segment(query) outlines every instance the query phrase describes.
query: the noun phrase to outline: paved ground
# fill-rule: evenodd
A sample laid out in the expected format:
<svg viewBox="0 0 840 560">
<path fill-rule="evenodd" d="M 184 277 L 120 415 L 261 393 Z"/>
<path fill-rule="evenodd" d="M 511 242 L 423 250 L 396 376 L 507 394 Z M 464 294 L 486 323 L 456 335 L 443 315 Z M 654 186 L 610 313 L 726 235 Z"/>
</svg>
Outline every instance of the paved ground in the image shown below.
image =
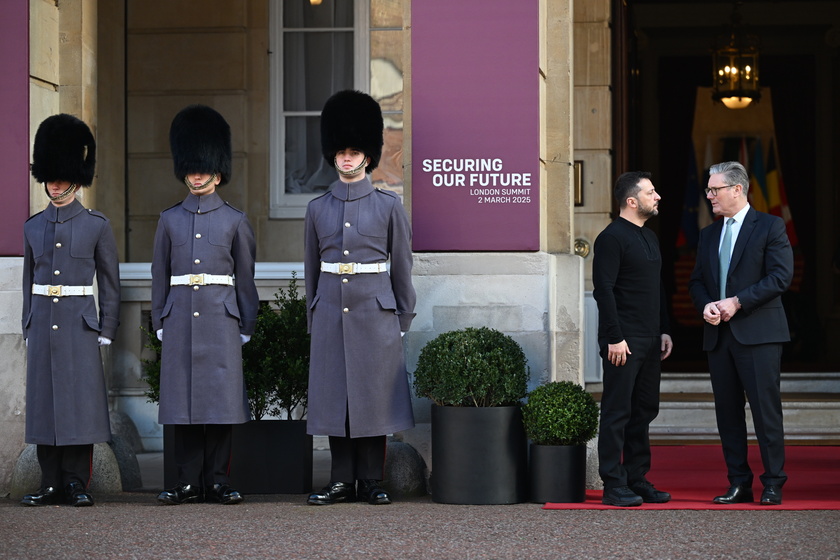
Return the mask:
<svg viewBox="0 0 840 560">
<path fill-rule="evenodd" d="M 426 498 L 399 501 L 387 507 L 356 504 L 316 507 L 304 505 L 305 495 L 247 496 L 244 504 L 233 506 L 206 504 L 166 507 L 155 504 L 158 455 L 141 456 L 146 491 L 98 497 L 95 508 L 50 507 L 30 508 L 19 506 L 16 501 L 0 499 L 0 558 L 40 559 L 123 558 L 279 558 L 293 560 L 324 559 L 508 559 L 613 558 L 840 559 L 840 511 L 732 511 L 543 511 L 538 503 L 503 506 L 460 506 L 437 504 Z M 315 485 L 324 483 L 326 454 L 316 451 Z"/>
</svg>

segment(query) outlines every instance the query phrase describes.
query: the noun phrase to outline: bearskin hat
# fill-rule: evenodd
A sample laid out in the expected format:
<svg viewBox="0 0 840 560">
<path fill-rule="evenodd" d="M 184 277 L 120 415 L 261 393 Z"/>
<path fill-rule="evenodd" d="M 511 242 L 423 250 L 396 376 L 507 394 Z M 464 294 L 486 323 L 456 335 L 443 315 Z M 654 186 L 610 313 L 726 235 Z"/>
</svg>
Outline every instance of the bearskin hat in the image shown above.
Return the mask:
<svg viewBox="0 0 840 560">
<path fill-rule="evenodd" d="M 370 163 L 366 168 L 368 172 L 373 171 L 379 163 L 382 151 L 384 123 L 380 106 L 371 96 L 356 90 L 344 90 L 336 93 L 327 100 L 321 114 L 321 134 L 322 154 L 332 167 L 335 155 L 339 151 L 348 148 L 358 149 L 370 158 Z"/>
<path fill-rule="evenodd" d="M 175 176 L 182 182 L 188 173 L 221 174 L 220 186 L 228 183 L 231 177 L 231 165 L 232 155 L 230 127 L 221 114 L 209 107 L 202 105 L 191 105 L 181 110 L 173 119 L 170 129 L 170 146 L 173 159 Z"/>
<path fill-rule="evenodd" d="M 59 181 L 68 181 L 79 186 L 86 187 L 92 184 L 95 172 L 95 157 L 96 147 L 94 137 L 89 128 L 84 122 L 69 114 L 58 114 L 47 118 L 40 124 L 35 136 L 31 169 L 32 176 L 39 182 L 44 183 Z"/>
</svg>

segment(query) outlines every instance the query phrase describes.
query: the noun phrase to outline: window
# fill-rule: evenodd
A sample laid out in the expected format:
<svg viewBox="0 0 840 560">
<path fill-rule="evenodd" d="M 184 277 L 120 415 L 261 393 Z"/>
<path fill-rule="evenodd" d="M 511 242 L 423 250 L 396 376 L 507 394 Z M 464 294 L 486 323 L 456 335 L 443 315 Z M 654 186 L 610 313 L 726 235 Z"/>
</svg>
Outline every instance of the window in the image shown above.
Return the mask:
<svg viewBox="0 0 840 560">
<path fill-rule="evenodd" d="M 320 135 L 320 112 L 327 99 L 341 89 L 356 89 L 370 93 L 381 105 L 385 122 L 384 142 L 382 160 L 370 179 L 375 185 L 402 193 L 402 75 L 402 5 L 400 0 L 324 0 L 316 6 L 308 0 L 277 0 L 270 5 L 271 30 L 270 131 L 270 182 L 271 201 L 270 218 L 303 218 L 308 201 L 326 191 L 338 175 L 321 154 Z"/>
</svg>

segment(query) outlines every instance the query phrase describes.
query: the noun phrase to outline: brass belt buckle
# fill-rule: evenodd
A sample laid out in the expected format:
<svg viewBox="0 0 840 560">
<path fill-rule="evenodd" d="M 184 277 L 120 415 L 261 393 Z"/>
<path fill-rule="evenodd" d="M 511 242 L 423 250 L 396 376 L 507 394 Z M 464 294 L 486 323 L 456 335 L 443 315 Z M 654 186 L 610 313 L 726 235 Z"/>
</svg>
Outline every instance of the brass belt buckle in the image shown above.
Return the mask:
<svg viewBox="0 0 840 560">
<path fill-rule="evenodd" d="M 204 274 L 191 274 L 189 280 L 189 285 L 205 285 L 204 276 Z"/>
<path fill-rule="evenodd" d="M 62 295 L 62 287 L 61 285 L 53 286 L 52 285 L 48 287 L 48 295 L 50 296 L 57 297 L 61 297 Z"/>
<path fill-rule="evenodd" d="M 339 273 L 342 274 L 354 274 L 353 269 L 353 263 L 339 263 Z"/>
</svg>

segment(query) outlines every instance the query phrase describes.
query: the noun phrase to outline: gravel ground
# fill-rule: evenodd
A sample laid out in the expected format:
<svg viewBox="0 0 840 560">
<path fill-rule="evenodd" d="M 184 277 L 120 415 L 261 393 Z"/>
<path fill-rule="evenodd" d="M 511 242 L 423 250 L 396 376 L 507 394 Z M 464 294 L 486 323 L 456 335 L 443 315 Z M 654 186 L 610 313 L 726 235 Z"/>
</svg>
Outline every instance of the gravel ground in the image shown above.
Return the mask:
<svg viewBox="0 0 840 560">
<path fill-rule="evenodd" d="M 97 505 L 90 508 L 53 507 L 33 508 L 19 506 L 16 500 L 0 499 L 0 558 L 40 559 L 123 558 L 278 558 L 298 560 L 315 559 L 485 559 L 636 558 L 817 559 L 840 558 L 840 511 L 584 511 L 544 511 L 537 503 L 502 506 L 461 506 L 437 504 L 426 498 L 398 501 L 388 507 L 353 504 L 316 507 L 304 505 L 305 495 L 248 496 L 242 505 L 200 504 L 168 507 L 157 505 L 154 492 L 139 492 L 97 497 Z"/>
</svg>

